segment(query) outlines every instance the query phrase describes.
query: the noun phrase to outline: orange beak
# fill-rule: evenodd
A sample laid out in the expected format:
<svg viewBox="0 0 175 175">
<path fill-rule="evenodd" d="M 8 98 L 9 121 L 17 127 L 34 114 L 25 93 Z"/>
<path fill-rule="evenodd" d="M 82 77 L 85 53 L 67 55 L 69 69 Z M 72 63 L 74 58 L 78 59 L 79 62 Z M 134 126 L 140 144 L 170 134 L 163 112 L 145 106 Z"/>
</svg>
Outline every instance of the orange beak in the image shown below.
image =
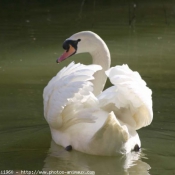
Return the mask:
<svg viewBox="0 0 175 175">
<path fill-rule="evenodd" d="M 67 58 L 74 54 L 76 51 L 74 47 L 71 46 L 73 45 L 69 45 L 69 50 L 64 52 L 56 61 L 58 63 L 62 62 L 63 61 Z"/>
</svg>

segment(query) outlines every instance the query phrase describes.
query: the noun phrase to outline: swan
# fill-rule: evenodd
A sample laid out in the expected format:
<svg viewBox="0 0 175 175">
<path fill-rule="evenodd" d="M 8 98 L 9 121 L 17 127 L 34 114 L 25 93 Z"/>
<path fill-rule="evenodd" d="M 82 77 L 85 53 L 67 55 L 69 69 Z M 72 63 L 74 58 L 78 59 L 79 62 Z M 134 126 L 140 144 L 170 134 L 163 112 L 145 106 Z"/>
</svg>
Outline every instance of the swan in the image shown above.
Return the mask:
<svg viewBox="0 0 175 175">
<path fill-rule="evenodd" d="M 112 156 L 120 154 L 126 154 L 132 151 L 138 151 L 142 145 L 136 130 L 149 125 L 152 121 L 153 117 L 152 104 L 152 91 L 147 87 L 146 83 L 141 77 L 138 72 L 133 71 L 126 65 L 116 66 L 110 68 L 111 61 L 109 49 L 100 36 L 93 32 L 89 31 L 83 31 L 73 35 L 64 41 L 63 45 L 64 53 L 57 59 L 57 63 L 60 63 L 69 57 L 80 53 L 89 52 L 92 57 L 93 64 L 87 65 L 71 62 L 68 66 L 63 68 L 56 76 L 52 78 L 44 89 L 43 95 L 44 101 L 44 115 L 46 120 L 49 125 L 52 137 L 55 143 L 64 147 L 68 151 L 74 149 L 78 151 L 93 155 Z M 108 77 L 113 85 L 104 91 L 103 90 L 107 77 Z"/>
</svg>

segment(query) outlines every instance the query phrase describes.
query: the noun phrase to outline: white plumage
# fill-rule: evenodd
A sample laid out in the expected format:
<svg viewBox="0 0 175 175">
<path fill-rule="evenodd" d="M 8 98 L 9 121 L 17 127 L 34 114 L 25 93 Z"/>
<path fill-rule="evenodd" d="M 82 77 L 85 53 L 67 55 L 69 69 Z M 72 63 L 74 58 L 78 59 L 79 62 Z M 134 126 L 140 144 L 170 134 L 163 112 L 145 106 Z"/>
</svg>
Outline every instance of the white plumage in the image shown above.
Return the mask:
<svg viewBox="0 0 175 175">
<path fill-rule="evenodd" d="M 117 114 L 117 118 L 131 126 L 135 129 L 138 129 L 151 123 L 153 115 L 152 112 L 152 97 L 151 99 L 152 92 L 146 85 L 146 83 L 141 77 L 138 72 L 134 72 L 126 65 L 122 65 L 124 66 L 118 66 L 111 68 L 107 71 L 106 70 L 106 74 L 109 78 L 112 84 L 116 85 L 114 86 L 113 86 L 104 91 L 99 97 L 100 105 L 101 107 L 106 108 L 107 111 L 111 111 L 113 110 Z"/>
<path fill-rule="evenodd" d="M 148 125 L 151 123 L 153 117 L 151 91 L 146 85 L 145 81 L 141 77 L 138 72 L 134 72 L 126 65 L 118 66 L 108 69 L 110 65 L 110 55 L 106 45 L 99 36 L 91 32 L 82 32 L 72 35 L 68 40 L 82 39 L 78 44 L 77 53 L 86 52 L 90 52 L 96 65 L 87 65 L 71 63 L 60 71 L 54 78 L 52 78 L 44 90 L 44 115 L 50 127 L 53 140 L 58 144 L 64 147 L 70 145 L 76 150 L 90 154 L 99 155 L 115 155 L 119 153 L 125 154 L 134 149 L 135 145 L 141 146 L 140 140 L 136 130 Z M 105 73 L 114 86 L 111 87 L 102 92 L 106 78 Z M 92 49 L 92 45 L 94 45 L 94 49 Z M 98 78 L 100 83 L 98 85 Z"/>
</svg>

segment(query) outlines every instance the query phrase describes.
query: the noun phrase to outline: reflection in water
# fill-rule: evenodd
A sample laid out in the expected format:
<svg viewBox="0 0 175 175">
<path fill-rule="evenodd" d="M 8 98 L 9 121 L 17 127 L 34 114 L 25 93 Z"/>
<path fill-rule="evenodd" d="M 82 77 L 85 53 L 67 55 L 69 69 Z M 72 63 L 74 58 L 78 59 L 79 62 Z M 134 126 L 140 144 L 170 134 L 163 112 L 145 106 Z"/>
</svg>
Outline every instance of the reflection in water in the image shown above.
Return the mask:
<svg viewBox="0 0 175 175">
<path fill-rule="evenodd" d="M 141 159 L 145 158 L 144 154 L 141 152 L 132 152 L 124 156 L 115 157 L 95 156 L 90 155 L 75 151 L 69 152 L 64 150 L 64 148 L 60 146 L 56 145 L 54 141 L 51 141 L 51 146 L 48 152 L 48 155 L 45 160 L 45 164 L 43 170 L 46 171 L 58 171 L 56 170 L 63 171 L 95 171 L 95 175 L 102 174 L 113 174 L 122 175 L 124 174 L 129 175 L 133 174 L 134 175 L 149 175 L 149 174 L 148 170 L 151 168 L 147 163 L 142 161 Z"/>
</svg>

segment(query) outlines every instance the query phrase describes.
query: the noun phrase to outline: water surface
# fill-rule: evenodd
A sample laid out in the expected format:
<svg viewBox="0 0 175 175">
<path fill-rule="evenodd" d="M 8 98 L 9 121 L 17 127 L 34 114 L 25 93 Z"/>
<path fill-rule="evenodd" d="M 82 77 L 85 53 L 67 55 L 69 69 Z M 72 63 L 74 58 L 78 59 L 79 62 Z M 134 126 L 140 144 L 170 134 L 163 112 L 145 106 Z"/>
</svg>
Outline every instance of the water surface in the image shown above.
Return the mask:
<svg viewBox="0 0 175 175">
<path fill-rule="evenodd" d="M 114 0 L 106 1 L 77 1 L 73 3 L 69 0 L 63 1 L 36 1 L 30 2 L 26 0 L 16 2 L 10 1 L 0 1 L 1 10 L 0 14 L 0 116 L 1 120 L 0 127 L 0 170 L 8 169 L 19 170 L 77 170 L 92 170 L 99 174 L 167 174 L 175 174 L 175 121 L 174 117 L 175 113 L 175 61 L 174 57 L 175 53 L 175 3 L 169 0 L 163 3 L 158 1 L 148 2 L 141 1 L 137 2 L 129 1 L 123 1 L 115 2 Z M 62 54 L 62 42 L 71 35 L 82 30 L 91 30 L 99 34 L 105 41 L 110 49 L 112 60 L 112 66 L 119 64 L 128 64 L 130 68 L 139 72 L 148 85 L 153 91 L 153 101 L 154 119 L 151 125 L 138 131 L 142 142 L 142 149 L 140 153 L 134 154 L 124 157 L 110 157 L 92 156 L 74 151 L 70 153 L 65 152 L 63 148 L 55 145 L 51 140 L 49 128 L 43 116 L 43 111 L 42 92 L 48 81 L 63 67 L 67 65 L 72 61 L 90 64 L 91 60 L 88 54 L 77 55 L 58 65 L 55 62 L 56 58 Z M 111 84 L 108 82 L 107 87 Z"/>
</svg>

